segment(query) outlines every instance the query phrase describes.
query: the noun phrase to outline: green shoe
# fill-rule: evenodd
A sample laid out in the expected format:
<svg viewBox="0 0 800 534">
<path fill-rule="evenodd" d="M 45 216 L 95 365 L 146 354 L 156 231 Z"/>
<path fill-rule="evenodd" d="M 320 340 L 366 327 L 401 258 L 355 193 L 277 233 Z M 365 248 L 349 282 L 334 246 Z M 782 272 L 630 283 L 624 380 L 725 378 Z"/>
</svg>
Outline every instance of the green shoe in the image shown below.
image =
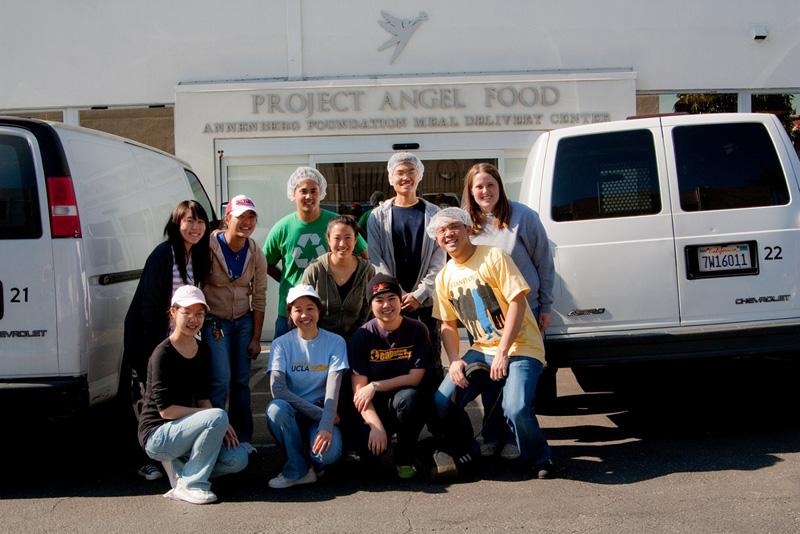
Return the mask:
<svg viewBox="0 0 800 534">
<path fill-rule="evenodd" d="M 401 479 L 410 479 L 416 477 L 416 468 L 412 465 L 396 465 L 397 476 Z"/>
</svg>

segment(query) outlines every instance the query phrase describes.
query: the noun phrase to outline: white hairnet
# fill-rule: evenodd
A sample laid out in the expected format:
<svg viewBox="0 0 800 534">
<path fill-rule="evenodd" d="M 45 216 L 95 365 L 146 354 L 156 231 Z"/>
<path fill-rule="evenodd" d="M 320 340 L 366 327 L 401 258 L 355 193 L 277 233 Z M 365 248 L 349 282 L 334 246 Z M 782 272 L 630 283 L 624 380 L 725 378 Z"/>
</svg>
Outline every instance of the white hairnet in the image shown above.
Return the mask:
<svg viewBox="0 0 800 534">
<path fill-rule="evenodd" d="M 414 166 L 417 171 L 417 178 L 416 183 L 418 183 L 422 180 L 424 173 L 424 165 L 417 156 L 409 152 L 397 152 L 391 156 L 387 164 L 387 168 L 388 172 L 390 185 L 393 185 L 392 175 L 395 167 L 401 163 L 408 163 Z"/>
<path fill-rule="evenodd" d="M 294 201 L 294 192 L 298 184 L 304 180 L 312 180 L 318 184 L 320 192 L 320 200 L 324 199 L 326 195 L 327 182 L 323 175 L 317 170 L 311 167 L 300 166 L 291 175 L 287 183 L 287 195 L 290 201 Z"/>
<path fill-rule="evenodd" d="M 441 226 L 449 224 L 453 222 L 460 222 L 470 228 L 474 225 L 469 214 L 461 208 L 455 207 L 448 207 L 437 212 L 431 219 L 426 228 L 426 232 L 429 237 L 435 239 L 437 229 Z"/>
</svg>

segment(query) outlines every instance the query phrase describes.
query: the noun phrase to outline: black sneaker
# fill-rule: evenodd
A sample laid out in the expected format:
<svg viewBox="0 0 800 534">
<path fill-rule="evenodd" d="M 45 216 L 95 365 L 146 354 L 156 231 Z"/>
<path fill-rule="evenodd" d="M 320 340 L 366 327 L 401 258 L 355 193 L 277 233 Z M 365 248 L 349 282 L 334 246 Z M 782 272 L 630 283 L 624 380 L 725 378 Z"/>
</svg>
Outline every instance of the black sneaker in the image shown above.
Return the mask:
<svg viewBox="0 0 800 534">
<path fill-rule="evenodd" d="M 553 478 L 555 470 L 555 466 L 552 460 L 549 459 L 542 462 L 533 465 L 532 470 L 533 477 L 541 480 Z"/>
</svg>

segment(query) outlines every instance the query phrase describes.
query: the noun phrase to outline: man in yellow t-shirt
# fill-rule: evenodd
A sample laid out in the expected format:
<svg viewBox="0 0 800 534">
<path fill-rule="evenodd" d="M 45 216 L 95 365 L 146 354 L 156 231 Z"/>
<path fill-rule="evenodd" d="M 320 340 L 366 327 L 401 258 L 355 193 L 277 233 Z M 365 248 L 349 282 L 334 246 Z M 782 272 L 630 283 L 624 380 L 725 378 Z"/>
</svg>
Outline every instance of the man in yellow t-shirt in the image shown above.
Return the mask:
<svg viewBox="0 0 800 534">
<path fill-rule="evenodd" d="M 464 373 L 468 365 L 482 361 L 490 366 L 489 375 L 492 381 L 502 385 L 503 394 L 502 409 L 508 423 L 512 426 L 523 464 L 538 478 L 549 478 L 553 471 L 550 449 L 540 429 L 533 409 L 537 382 L 544 365 L 544 349 L 541 334 L 525 297 L 530 290 L 510 256 L 495 247 L 473 245 L 468 238 L 472 219 L 461 208 L 447 208 L 434 215 L 426 231 L 451 258 L 436 278 L 433 316 L 440 320 L 442 341 L 450 363 L 448 372 L 435 395 L 435 404 L 448 454 L 436 453 L 436 471 L 443 473 L 471 462 L 478 452 L 470 421 L 463 407 L 488 387 L 486 383 L 470 382 Z M 457 320 L 462 322 L 474 338 L 474 343 L 460 359 Z"/>
</svg>

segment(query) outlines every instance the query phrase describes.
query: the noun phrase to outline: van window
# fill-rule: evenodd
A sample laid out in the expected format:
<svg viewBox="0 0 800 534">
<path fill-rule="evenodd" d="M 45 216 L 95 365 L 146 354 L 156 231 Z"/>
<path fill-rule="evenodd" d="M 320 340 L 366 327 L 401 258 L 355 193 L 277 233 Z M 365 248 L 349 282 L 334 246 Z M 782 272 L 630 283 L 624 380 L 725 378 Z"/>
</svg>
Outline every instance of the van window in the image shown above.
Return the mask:
<svg viewBox="0 0 800 534">
<path fill-rule="evenodd" d="M 215 212 L 212 207 L 211 203 L 198 177 L 192 172 L 187 169 L 184 169 L 188 181 L 191 188 L 194 199 L 196 201 L 203 207 L 210 221 L 214 221 L 216 218 Z"/>
<path fill-rule="evenodd" d="M 31 149 L 26 139 L 20 137 L 7 135 L 0 135 L 0 239 L 34 239 L 42 236 L 42 228 L 36 179 L 36 174 Z"/>
<path fill-rule="evenodd" d="M 759 123 L 735 123 L 675 127 L 672 132 L 675 154 L 681 208 L 685 211 L 702 211 L 788 204 L 789 192 L 776 150 L 764 125 Z"/>
<path fill-rule="evenodd" d="M 652 133 L 648 130 L 628 131 L 587 135 L 564 138 L 559 143 L 556 156 L 552 198 L 552 219 L 557 222 L 644 215 L 659 213 L 661 209 L 657 167 Z"/>
</svg>

